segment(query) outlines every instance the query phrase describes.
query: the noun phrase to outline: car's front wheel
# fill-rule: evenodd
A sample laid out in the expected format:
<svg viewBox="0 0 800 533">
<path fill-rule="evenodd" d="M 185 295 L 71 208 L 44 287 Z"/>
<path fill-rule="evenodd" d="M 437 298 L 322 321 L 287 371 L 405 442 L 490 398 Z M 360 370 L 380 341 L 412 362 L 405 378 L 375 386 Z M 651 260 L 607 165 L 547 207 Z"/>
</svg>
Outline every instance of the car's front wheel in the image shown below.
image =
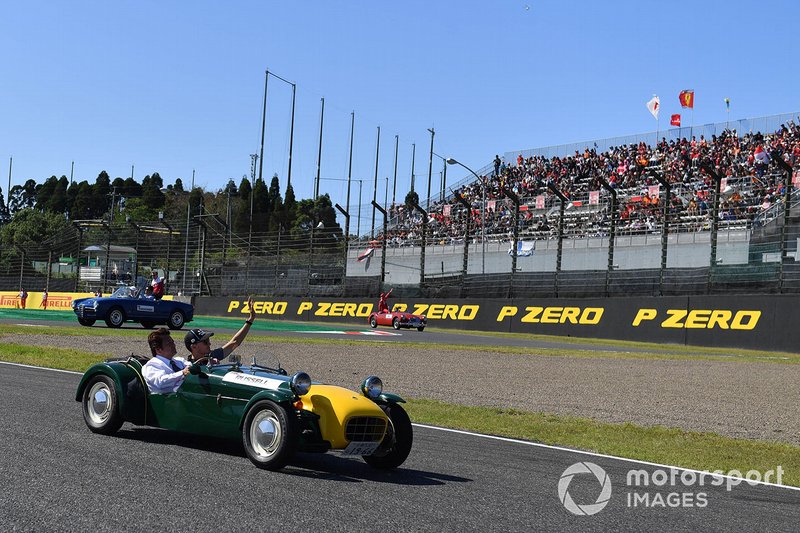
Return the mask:
<svg viewBox="0 0 800 533">
<path fill-rule="evenodd" d="M 118 431 L 123 423 L 119 408 L 115 382 L 106 375 L 98 375 L 91 379 L 84 389 L 83 400 L 83 414 L 86 425 L 92 432 L 107 435 L 111 435 Z"/>
<path fill-rule="evenodd" d="M 425 327 L 426 326 L 419 326 L 418 325 L 417 330 L 420 332 L 424 331 Z"/>
<path fill-rule="evenodd" d="M 375 316 L 374 315 L 370 317 L 369 323 L 372 328 L 376 328 L 378 324 L 377 325 L 377 320 Z"/>
<path fill-rule="evenodd" d="M 400 319 L 396 317 L 395 317 L 392 322 L 392 325 L 395 330 L 399 330 L 400 328 Z"/>
<path fill-rule="evenodd" d="M 96 319 L 82 318 L 78 318 L 78 321 L 80 325 L 89 327 L 93 325 L 96 321 Z"/>
<path fill-rule="evenodd" d="M 263 400 L 256 403 L 247 414 L 242 431 L 243 444 L 248 457 L 254 465 L 260 468 L 270 470 L 277 470 L 285 466 L 294 454 L 298 433 L 296 424 L 283 407 L 269 400 Z"/>
<path fill-rule="evenodd" d="M 169 316 L 168 324 L 169 328 L 174 330 L 178 330 L 182 328 L 185 322 L 185 317 L 182 311 L 178 310 L 173 310 Z"/>
<path fill-rule="evenodd" d="M 108 313 L 105 319 L 105 321 L 108 327 L 118 328 L 121 327 L 125 320 L 125 315 L 122 309 L 118 307 L 113 307 Z"/>
<path fill-rule="evenodd" d="M 368 456 L 363 456 L 366 463 L 375 468 L 389 469 L 398 467 L 405 461 L 410 453 L 413 442 L 413 431 L 410 419 L 404 409 L 398 404 L 380 406 L 389 418 L 389 422 L 386 434 L 381 444 L 373 454 Z"/>
</svg>

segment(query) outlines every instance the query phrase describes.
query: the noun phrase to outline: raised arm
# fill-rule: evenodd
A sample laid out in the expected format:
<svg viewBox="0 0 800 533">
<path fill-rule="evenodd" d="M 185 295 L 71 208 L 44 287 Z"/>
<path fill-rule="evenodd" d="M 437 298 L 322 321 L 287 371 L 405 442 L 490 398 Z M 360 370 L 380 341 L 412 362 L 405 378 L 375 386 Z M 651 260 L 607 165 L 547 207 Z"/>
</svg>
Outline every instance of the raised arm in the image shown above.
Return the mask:
<svg viewBox="0 0 800 533">
<path fill-rule="evenodd" d="M 229 356 L 245 339 L 255 319 L 255 314 L 252 295 L 250 296 L 247 302 L 247 307 L 249 311 L 249 315 L 248 318 L 238 332 L 233 336 L 229 342 L 225 344 L 222 348 L 225 357 Z"/>
</svg>

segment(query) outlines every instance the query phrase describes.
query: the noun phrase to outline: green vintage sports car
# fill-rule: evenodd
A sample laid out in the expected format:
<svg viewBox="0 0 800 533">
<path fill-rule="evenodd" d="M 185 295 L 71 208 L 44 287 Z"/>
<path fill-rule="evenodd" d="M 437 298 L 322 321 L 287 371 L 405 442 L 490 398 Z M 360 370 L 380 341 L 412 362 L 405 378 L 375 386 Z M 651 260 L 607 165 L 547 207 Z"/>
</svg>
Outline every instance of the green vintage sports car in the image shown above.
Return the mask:
<svg viewBox="0 0 800 533">
<path fill-rule="evenodd" d="M 364 379 L 358 393 L 338 386 L 313 383 L 307 373 L 299 372 L 290 377 L 278 364 L 270 367 L 253 362 L 246 366 L 233 354 L 222 364 L 192 366 L 180 388 L 173 394 L 150 394 L 140 372 L 148 357 L 132 356 L 95 364 L 86 371 L 77 389 L 76 400 L 81 402 L 85 422 L 92 432 L 113 435 L 125 422 L 195 434 L 241 440 L 248 458 L 259 468 L 277 470 L 286 465 L 295 452 L 318 452 L 337 451 L 347 455 L 360 455 L 371 466 L 385 469 L 398 467 L 405 461 L 412 447 L 413 435 L 410 419 L 400 404 L 405 402 L 399 396 L 383 392 L 381 380 L 373 375 Z"/>
</svg>

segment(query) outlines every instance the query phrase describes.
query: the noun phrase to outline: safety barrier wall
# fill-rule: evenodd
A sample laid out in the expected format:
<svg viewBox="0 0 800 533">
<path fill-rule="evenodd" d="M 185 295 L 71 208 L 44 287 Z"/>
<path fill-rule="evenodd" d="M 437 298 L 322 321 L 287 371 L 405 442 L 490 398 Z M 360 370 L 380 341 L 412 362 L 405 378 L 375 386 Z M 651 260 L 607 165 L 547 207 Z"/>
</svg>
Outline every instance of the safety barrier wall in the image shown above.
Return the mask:
<svg viewBox="0 0 800 533">
<path fill-rule="evenodd" d="M 644 341 L 704 346 L 749 348 L 800 352 L 800 328 L 796 327 L 800 314 L 796 296 L 715 295 L 696 296 L 607 298 L 458 299 L 447 300 L 413 299 L 390 303 L 394 311 L 405 311 L 427 315 L 429 329 L 445 329 L 449 328 L 484 331 L 544 334 L 566 336 Z M 259 299 L 253 304 L 256 312 L 262 318 L 345 323 L 354 328 L 365 328 L 370 314 L 375 310 L 375 302 L 363 299 L 289 298 Z M 195 313 L 201 315 L 246 317 L 246 299 L 199 297 L 195 299 Z M 420 341 L 425 339 L 425 332 L 419 334 Z"/>
</svg>

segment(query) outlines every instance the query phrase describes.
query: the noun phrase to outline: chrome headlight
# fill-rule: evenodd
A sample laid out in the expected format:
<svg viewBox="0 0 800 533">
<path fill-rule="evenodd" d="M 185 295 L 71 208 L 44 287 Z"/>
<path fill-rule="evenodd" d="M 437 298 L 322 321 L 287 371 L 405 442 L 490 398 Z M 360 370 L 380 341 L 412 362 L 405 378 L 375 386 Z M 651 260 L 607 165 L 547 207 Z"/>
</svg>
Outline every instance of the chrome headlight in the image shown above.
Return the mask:
<svg viewBox="0 0 800 533">
<path fill-rule="evenodd" d="M 298 396 L 302 396 L 308 393 L 310 389 L 312 384 L 310 376 L 304 372 L 297 372 L 291 377 L 290 384 L 291 390 Z"/>
<path fill-rule="evenodd" d="M 377 399 L 382 393 L 383 386 L 382 381 L 379 377 L 375 376 L 368 376 L 361 385 L 361 391 L 363 395 L 371 399 Z"/>
</svg>

